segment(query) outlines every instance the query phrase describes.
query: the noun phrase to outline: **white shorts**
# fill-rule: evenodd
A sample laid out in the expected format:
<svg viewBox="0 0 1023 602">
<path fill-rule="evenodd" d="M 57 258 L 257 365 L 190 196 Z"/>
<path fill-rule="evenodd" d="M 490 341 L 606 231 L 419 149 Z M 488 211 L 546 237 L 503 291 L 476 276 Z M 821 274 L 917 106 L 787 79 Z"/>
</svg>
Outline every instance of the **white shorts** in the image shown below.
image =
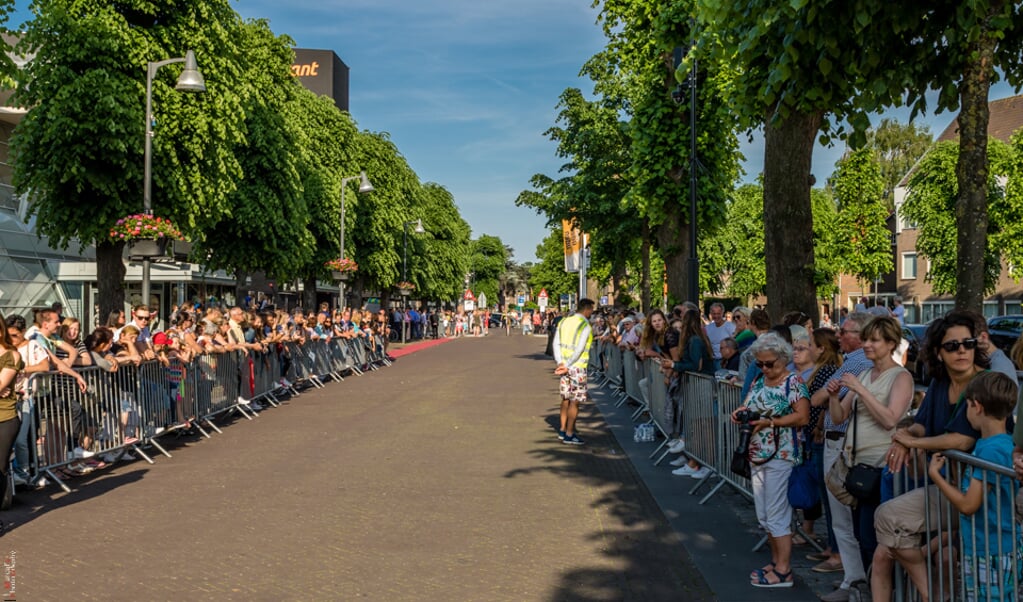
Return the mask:
<svg viewBox="0 0 1023 602">
<path fill-rule="evenodd" d="M 790 535 L 793 510 L 788 501 L 788 481 L 794 465 L 786 460 L 773 459 L 762 465 L 752 465 L 751 470 L 754 503 L 759 524 L 773 537 L 778 537 Z"/>
</svg>

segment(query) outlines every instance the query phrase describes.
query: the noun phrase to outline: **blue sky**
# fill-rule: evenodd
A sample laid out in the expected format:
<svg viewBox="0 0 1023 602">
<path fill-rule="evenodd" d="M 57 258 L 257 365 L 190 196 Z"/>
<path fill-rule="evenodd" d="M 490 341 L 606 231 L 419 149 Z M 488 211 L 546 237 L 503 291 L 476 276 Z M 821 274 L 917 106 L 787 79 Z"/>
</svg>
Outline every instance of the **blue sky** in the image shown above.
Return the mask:
<svg viewBox="0 0 1023 602">
<path fill-rule="evenodd" d="M 554 123 L 556 98 L 567 87 L 593 88 L 577 74 L 583 63 L 604 46 L 604 39 L 589 0 L 517 0 L 511 3 L 482 0 L 238 0 L 233 6 L 244 18 L 267 18 L 276 33 L 290 35 L 298 47 L 334 50 L 350 68 L 350 109 L 360 128 L 387 132 L 422 180 L 440 183 L 451 191 L 474 236 L 493 234 L 514 248 L 517 261 L 535 261 L 535 247 L 546 236 L 545 219 L 526 208 L 515 207 L 514 200 L 535 172 L 555 176 L 562 162 L 554 155 L 555 146 L 542 133 Z M 830 148 L 816 148 L 813 173 L 821 184 L 831 173 L 845 146 L 840 143 Z M 741 135 L 747 182 L 762 172 L 763 142 L 759 135 L 750 143 Z M 954 117 L 948 113 L 921 119 L 936 136 Z M 10 21 L 17 24 L 27 18 L 26 2 L 18 0 L 19 11 Z M 992 100 L 1013 94 L 1004 83 L 991 91 Z M 890 116 L 906 122 L 909 112 L 893 110 Z"/>
<path fill-rule="evenodd" d="M 245 18 L 266 17 L 276 33 L 290 35 L 298 47 L 334 50 L 350 68 L 350 109 L 360 128 L 388 132 L 421 180 L 439 182 L 452 192 L 474 235 L 495 234 L 514 249 L 517 261 L 534 261 L 536 246 L 546 234 L 545 219 L 526 208 L 515 207 L 514 200 L 534 173 L 556 174 L 560 162 L 554 155 L 554 145 L 542 135 L 554 122 L 556 97 L 568 86 L 590 87 L 577 76 L 582 63 L 603 47 L 603 37 L 587 0 L 518 0 L 514 2 L 451 0 L 427 2 L 403 0 L 290 0 L 240 0 L 234 7 Z"/>
</svg>

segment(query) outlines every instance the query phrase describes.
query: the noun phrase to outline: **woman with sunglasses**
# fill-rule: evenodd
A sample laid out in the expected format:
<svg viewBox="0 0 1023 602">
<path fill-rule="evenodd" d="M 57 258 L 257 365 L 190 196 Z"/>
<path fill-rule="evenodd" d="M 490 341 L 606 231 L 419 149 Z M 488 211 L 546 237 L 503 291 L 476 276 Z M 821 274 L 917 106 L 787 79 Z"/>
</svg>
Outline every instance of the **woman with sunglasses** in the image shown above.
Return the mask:
<svg viewBox="0 0 1023 602">
<path fill-rule="evenodd" d="M 981 434 L 967 421 L 963 394 L 969 382 L 978 374 L 990 367 L 986 354 L 978 346 L 976 321 L 970 313 L 954 311 L 933 322 L 927 331 L 923 353 L 932 380 L 911 426 L 897 429 L 887 452 L 887 466 L 899 479 L 902 471 L 909 469 L 927 471 L 925 454 L 952 449 L 970 451 Z M 905 569 L 919 591 L 928 591 L 926 558 L 920 544 L 920 533 L 934 533 L 939 527 L 938 507 L 941 494 L 935 485 L 911 490 L 884 503 L 877 509 L 874 520 L 878 545 L 874 553 L 871 586 L 874 598 L 887 600 L 892 594 L 892 563 L 897 560 Z"/>
<path fill-rule="evenodd" d="M 914 393 L 913 379 L 910 373 L 893 359 L 893 354 L 902 340 L 901 328 L 896 319 L 889 317 L 880 317 L 872 320 L 862 327 L 860 333 L 866 358 L 873 363 L 873 367 L 856 376 L 848 373 L 830 381 L 827 386 L 829 397 L 828 411 L 836 424 L 851 420 L 846 432 L 842 461 L 851 467 L 856 464 L 881 465 L 884 461 L 897 425 L 909 409 Z M 860 499 L 852 511 L 854 533 L 858 546 L 852 549 L 850 539 L 838 538 L 839 555 L 844 559 L 859 555 L 865 569 L 870 566 L 877 544 L 874 526 L 874 515 L 880 502 L 880 480 L 876 498 Z M 839 389 L 847 387 L 847 393 L 840 400 Z"/>
<path fill-rule="evenodd" d="M 802 460 L 795 447 L 795 432 L 809 422 L 809 392 L 801 379 L 787 368 L 793 356 L 792 346 L 777 333 L 770 332 L 758 338 L 751 348 L 762 375 L 755 380 L 743 405 L 731 414 L 732 423 L 739 424 L 750 418 L 750 412 L 755 413 L 755 418 L 747 423 L 755 427 L 750 441 L 749 454 L 754 502 L 759 523 L 767 533 L 771 552 L 771 563 L 750 573 L 751 585 L 761 588 L 785 588 L 794 586 L 791 564 L 792 539 L 791 526 L 793 510 L 787 499 L 787 487 L 792 468 Z"/>
</svg>

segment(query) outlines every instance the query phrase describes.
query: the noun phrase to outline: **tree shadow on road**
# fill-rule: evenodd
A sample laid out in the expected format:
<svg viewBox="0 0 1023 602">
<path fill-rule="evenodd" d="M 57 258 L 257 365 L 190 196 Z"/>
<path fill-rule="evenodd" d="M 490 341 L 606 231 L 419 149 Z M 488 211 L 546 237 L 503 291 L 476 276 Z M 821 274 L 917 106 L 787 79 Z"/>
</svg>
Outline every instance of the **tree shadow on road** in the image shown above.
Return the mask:
<svg viewBox="0 0 1023 602">
<path fill-rule="evenodd" d="M 556 408 L 544 419 L 552 429 L 549 439 L 538 441 L 538 447 L 530 452 L 540 463 L 536 466 L 509 471 L 504 476 L 508 478 L 524 478 L 539 472 L 554 474 L 560 478 L 582 481 L 590 487 L 605 492 L 590 505 L 599 513 L 606 513 L 615 519 L 602 524 L 602 530 L 587 534 L 587 539 L 600 548 L 613 566 L 574 567 L 562 573 L 559 583 L 547 598 L 555 602 L 668 600 L 707 601 L 716 599 L 706 582 L 693 564 L 677 532 L 671 527 L 627 456 L 620 447 L 594 403 L 581 406 L 577 426 L 587 442 L 585 446 L 560 445 L 553 436 L 560 420 Z"/>
</svg>

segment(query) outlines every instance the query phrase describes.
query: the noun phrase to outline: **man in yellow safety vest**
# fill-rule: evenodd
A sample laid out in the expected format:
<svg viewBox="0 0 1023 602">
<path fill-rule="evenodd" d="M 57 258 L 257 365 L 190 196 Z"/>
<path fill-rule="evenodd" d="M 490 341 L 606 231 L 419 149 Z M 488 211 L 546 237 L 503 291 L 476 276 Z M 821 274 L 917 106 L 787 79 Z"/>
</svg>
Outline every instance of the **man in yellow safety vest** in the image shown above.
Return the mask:
<svg viewBox="0 0 1023 602">
<path fill-rule="evenodd" d="M 554 373 L 560 376 L 560 388 L 561 401 L 559 438 L 566 444 L 581 445 L 585 442 L 580 439 L 575 431 L 575 424 L 578 413 L 578 405 L 587 398 L 587 369 L 590 349 L 593 340 L 589 319 L 594 310 L 594 300 L 584 298 L 579 300 L 575 314 L 560 321 L 554 339 L 554 356 L 557 366 Z"/>
</svg>

